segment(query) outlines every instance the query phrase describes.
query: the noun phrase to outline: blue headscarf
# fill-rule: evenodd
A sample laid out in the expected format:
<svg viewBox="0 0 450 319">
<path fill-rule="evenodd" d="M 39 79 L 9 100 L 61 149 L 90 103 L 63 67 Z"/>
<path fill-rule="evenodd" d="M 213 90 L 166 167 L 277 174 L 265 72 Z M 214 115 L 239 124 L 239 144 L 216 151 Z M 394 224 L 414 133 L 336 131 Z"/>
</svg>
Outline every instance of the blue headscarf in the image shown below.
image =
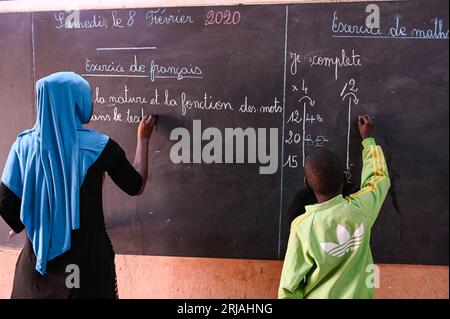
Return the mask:
<svg viewBox="0 0 450 319">
<path fill-rule="evenodd" d="M 79 75 L 72 72 L 58 72 L 41 79 L 36 83 L 37 117 L 34 127 L 19 134 L 10 151 L 1 180 L 13 192 L 21 199 L 21 209 L 20 218 L 26 228 L 27 234 L 32 243 L 36 259 L 36 270 L 44 276 L 47 262 L 69 250 L 71 246 L 71 231 L 80 227 L 79 207 L 80 189 L 89 168 L 97 159 L 110 138 L 95 131 L 83 128 L 82 124 L 88 123 L 93 111 L 92 95 L 89 83 Z"/>
</svg>

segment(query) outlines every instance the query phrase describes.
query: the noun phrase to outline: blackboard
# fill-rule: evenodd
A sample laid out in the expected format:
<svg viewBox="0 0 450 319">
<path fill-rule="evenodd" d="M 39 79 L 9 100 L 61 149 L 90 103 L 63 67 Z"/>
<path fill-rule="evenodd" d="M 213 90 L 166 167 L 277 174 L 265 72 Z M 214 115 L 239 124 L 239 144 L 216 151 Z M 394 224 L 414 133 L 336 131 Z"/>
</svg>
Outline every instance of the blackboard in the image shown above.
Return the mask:
<svg viewBox="0 0 450 319">
<path fill-rule="evenodd" d="M 0 60 L 0 74 L 1 78 L 0 85 L 0 166 L 2 171 L 12 143 L 13 143 L 18 133 L 33 126 L 35 114 L 34 107 L 34 92 L 32 58 L 31 13 L 11 13 L 7 14 L 0 14 L 0 51 L 2 56 Z M 0 224 L 0 245 L 4 247 L 16 247 L 22 243 L 23 237 L 16 237 L 15 240 L 8 240 L 8 234 L 9 230 L 1 219 Z"/>
<path fill-rule="evenodd" d="M 367 3 L 268 5 L 223 7 L 162 8 L 80 11 L 80 23 L 73 22 L 77 12 L 42 12 L 9 16 L 0 14 L 0 34 L 24 32 L 23 48 L 17 52 L 27 72 L 10 72 L 6 81 L 22 83 L 14 92 L 29 103 L 25 106 L 11 99 L 11 91 L 1 89 L 2 100 L 8 100 L 9 110 L 17 116 L 25 112 L 32 114 L 34 106 L 29 97 L 34 80 L 56 71 L 71 70 L 84 75 L 91 83 L 96 106 L 90 126 L 110 136 L 121 144 L 132 161 L 137 123 L 142 113 L 160 113 L 158 129 L 152 138 L 150 150 L 150 171 L 148 187 L 141 197 L 129 198 L 107 179 L 104 190 L 105 217 L 116 252 L 128 254 L 263 259 L 283 259 L 291 219 L 286 212 L 291 200 L 303 183 L 303 159 L 313 148 L 326 147 L 336 152 L 348 168 L 347 177 L 359 183 L 361 147 L 353 120 L 357 113 L 371 113 L 377 122 L 375 137 L 385 150 L 393 186 L 371 235 L 375 262 L 404 263 L 448 264 L 448 1 L 380 2 L 380 33 L 369 33 L 365 25 Z M 192 136 L 198 125 L 203 129 L 214 128 L 224 137 L 226 129 L 254 129 L 256 140 L 276 130 L 277 164 L 273 174 L 260 174 L 260 168 L 268 164 L 251 163 L 252 155 L 244 143 L 244 163 L 225 163 L 226 144 L 222 149 L 222 163 L 207 163 L 192 145 L 191 163 L 174 163 L 170 155 L 175 141 L 169 139 L 175 128 L 185 128 Z M 2 129 L 2 160 L 17 130 L 12 120 Z M 24 19 L 25 30 L 10 30 L 8 19 Z M 2 49 L 12 55 L 16 52 L 2 42 Z M 259 146 L 270 147 L 268 139 Z M 6 61 L 2 61 L 2 68 L 10 67 Z"/>
</svg>

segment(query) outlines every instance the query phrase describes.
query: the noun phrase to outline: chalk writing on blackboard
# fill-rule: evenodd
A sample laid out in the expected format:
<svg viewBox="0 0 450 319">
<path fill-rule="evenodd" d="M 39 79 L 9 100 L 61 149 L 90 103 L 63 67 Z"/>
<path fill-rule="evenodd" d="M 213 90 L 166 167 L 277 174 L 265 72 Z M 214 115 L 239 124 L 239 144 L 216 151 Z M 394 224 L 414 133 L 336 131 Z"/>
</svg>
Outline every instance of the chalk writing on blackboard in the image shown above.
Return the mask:
<svg viewBox="0 0 450 319">
<path fill-rule="evenodd" d="M 100 15 L 92 14 L 89 19 L 81 19 L 78 12 L 77 18 L 72 18 L 70 14 L 69 15 L 64 12 L 57 13 L 59 14 L 54 13 L 54 18 L 56 22 L 56 28 L 59 29 L 100 29 L 107 28 L 108 26 L 106 19 Z M 76 10 L 72 15 L 77 12 Z"/>
<path fill-rule="evenodd" d="M 349 173 L 350 169 L 350 164 L 349 160 L 350 150 L 350 136 L 352 116 L 352 106 L 359 104 L 359 99 L 357 96 L 358 88 L 357 88 L 355 79 L 351 78 L 345 85 L 340 94 L 343 102 L 347 102 L 348 104 L 347 130 L 347 134 L 346 157 L 346 169 Z"/>
<path fill-rule="evenodd" d="M 324 67 L 333 68 L 334 70 L 334 75 L 336 81 L 338 78 L 338 73 L 341 68 L 354 67 L 358 67 L 362 66 L 361 56 L 355 53 L 355 50 L 352 50 L 350 55 L 348 55 L 345 49 L 342 49 L 340 55 L 331 57 L 329 56 L 321 56 L 315 55 L 309 58 L 309 65 L 312 67 L 320 66 Z"/>
<path fill-rule="evenodd" d="M 147 19 L 149 26 L 156 25 L 162 25 L 177 24 L 181 25 L 186 24 L 193 24 L 194 20 L 192 16 L 188 15 L 184 15 L 181 10 L 176 10 L 176 13 L 166 9 L 157 9 L 153 10 L 149 10 L 144 17 Z"/>
<path fill-rule="evenodd" d="M 335 11 L 332 18 L 331 26 L 332 36 L 339 38 L 361 38 L 374 39 L 378 38 L 383 39 L 395 39 L 418 40 L 449 40 L 449 30 L 445 28 L 444 20 L 439 17 L 432 18 L 428 24 L 426 23 L 419 26 L 403 25 L 401 19 L 400 15 L 396 15 L 391 25 L 387 25 L 383 28 L 368 28 L 362 20 L 359 24 L 350 23 L 342 21 L 339 17 L 337 11 Z"/>
<path fill-rule="evenodd" d="M 222 11 L 218 10 L 209 10 L 206 16 L 205 25 L 205 26 L 212 25 L 235 25 L 239 24 L 241 17 L 241 15 L 239 11 L 234 11 L 226 10 Z"/>
</svg>

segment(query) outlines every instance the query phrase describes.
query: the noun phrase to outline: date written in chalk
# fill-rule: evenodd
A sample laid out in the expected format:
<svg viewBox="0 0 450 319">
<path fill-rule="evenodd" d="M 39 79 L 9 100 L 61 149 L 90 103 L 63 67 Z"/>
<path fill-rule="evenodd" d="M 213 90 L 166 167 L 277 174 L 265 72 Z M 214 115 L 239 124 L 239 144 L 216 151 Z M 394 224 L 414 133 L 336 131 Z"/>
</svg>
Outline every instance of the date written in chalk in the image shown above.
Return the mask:
<svg viewBox="0 0 450 319">
<path fill-rule="evenodd" d="M 188 305 L 186 302 L 182 305 L 177 306 L 177 314 L 194 314 L 203 315 L 207 317 L 212 314 L 234 315 L 247 314 L 272 314 L 272 304 L 268 303 L 268 304 L 241 303 L 224 303 L 220 305 L 220 307 L 204 305 Z"/>
</svg>

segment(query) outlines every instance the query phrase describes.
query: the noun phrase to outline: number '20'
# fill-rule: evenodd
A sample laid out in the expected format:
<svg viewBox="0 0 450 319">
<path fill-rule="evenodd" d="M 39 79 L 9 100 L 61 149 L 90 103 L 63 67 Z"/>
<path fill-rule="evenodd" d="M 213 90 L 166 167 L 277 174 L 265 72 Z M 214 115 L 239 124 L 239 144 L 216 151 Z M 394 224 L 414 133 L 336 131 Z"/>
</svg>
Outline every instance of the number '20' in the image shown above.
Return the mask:
<svg viewBox="0 0 450 319">
<path fill-rule="evenodd" d="M 235 25 L 239 23 L 241 18 L 241 15 L 239 11 L 235 11 L 231 12 L 230 10 L 220 11 L 209 10 L 207 14 L 205 22 L 205 25 L 211 25 L 215 24 L 220 25 L 220 24 L 227 25 Z"/>
</svg>

